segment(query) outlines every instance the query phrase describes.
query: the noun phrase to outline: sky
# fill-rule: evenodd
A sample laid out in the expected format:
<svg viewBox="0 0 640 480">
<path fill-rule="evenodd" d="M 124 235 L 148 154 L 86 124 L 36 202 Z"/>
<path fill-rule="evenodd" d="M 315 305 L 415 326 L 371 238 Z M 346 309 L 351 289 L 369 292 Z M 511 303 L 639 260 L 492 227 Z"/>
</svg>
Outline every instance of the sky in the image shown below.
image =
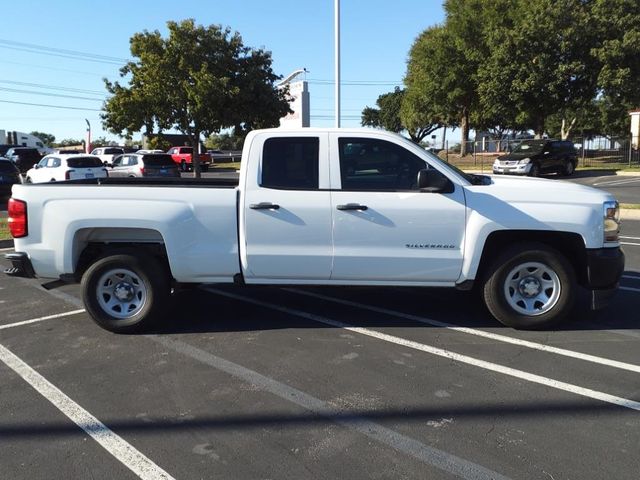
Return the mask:
<svg viewBox="0 0 640 480">
<path fill-rule="evenodd" d="M 272 53 L 274 72 L 283 77 L 300 68 L 307 68 L 306 79 L 309 83 L 312 127 L 330 127 L 335 125 L 334 95 L 334 0 L 214 0 L 148 1 L 24 0 L 13 6 L 20 10 L 19 21 L 3 21 L 0 35 L 0 129 L 25 132 L 39 131 L 55 135 L 56 140 L 85 138 L 88 119 L 93 138 L 103 136 L 110 140 L 121 141 L 118 137 L 101 129 L 100 110 L 107 93 L 102 79 L 118 80 L 120 67 L 130 58 L 129 38 L 137 32 L 158 30 L 166 37 L 166 21 L 192 18 L 201 25 L 220 24 L 240 33 L 246 46 L 265 49 Z M 365 106 L 374 106 L 378 96 L 402 85 L 409 51 L 416 37 L 425 29 L 444 20 L 442 0 L 341 0 L 341 123 L 344 128 L 360 126 L 360 113 Z"/>
</svg>

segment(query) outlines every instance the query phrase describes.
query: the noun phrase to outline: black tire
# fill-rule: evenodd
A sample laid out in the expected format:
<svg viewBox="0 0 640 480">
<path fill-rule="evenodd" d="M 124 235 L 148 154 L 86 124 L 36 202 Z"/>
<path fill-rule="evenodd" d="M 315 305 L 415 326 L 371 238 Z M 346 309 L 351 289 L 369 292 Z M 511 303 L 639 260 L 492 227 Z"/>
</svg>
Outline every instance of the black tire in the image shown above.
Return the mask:
<svg viewBox="0 0 640 480">
<path fill-rule="evenodd" d="M 576 290 L 575 272 L 564 256 L 556 250 L 544 244 L 538 243 L 528 243 L 513 246 L 498 257 L 489 269 L 482 284 L 484 301 L 491 314 L 504 325 L 519 329 L 536 329 L 550 326 L 566 317 L 573 307 Z"/>
<path fill-rule="evenodd" d="M 575 171 L 575 165 L 571 159 L 566 159 L 562 170 L 562 174 L 565 176 L 571 176 Z"/>
<path fill-rule="evenodd" d="M 534 177 L 538 177 L 540 174 L 540 168 L 538 164 L 537 163 L 533 163 L 529 172 L 529 176 Z"/>
<path fill-rule="evenodd" d="M 124 254 L 120 253 L 102 257 L 90 266 L 83 275 L 81 285 L 82 298 L 89 314 L 100 327 L 115 333 L 132 333 L 144 331 L 159 323 L 163 316 L 169 300 L 170 284 L 168 272 L 162 267 L 158 261 L 147 255 Z"/>
</svg>

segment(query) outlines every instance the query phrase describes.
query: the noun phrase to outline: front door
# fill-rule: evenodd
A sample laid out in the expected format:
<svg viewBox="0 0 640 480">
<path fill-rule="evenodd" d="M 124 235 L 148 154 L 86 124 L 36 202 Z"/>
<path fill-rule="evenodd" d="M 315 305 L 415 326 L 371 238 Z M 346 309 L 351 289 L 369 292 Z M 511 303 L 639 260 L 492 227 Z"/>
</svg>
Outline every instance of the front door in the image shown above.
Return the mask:
<svg viewBox="0 0 640 480">
<path fill-rule="evenodd" d="M 332 187 L 332 210 L 334 218 L 334 262 L 331 280 L 338 280 L 387 282 L 391 283 L 452 282 L 459 277 L 462 265 L 465 218 L 465 206 L 463 188 L 456 184 L 452 193 L 434 193 L 422 192 L 417 189 L 417 172 L 429 167 L 424 160 L 400 144 L 371 137 L 340 137 L 336 135 L 332 140 L 331 150 L 340 160 L 340 184 L 338 189 Z"/>
</svg>

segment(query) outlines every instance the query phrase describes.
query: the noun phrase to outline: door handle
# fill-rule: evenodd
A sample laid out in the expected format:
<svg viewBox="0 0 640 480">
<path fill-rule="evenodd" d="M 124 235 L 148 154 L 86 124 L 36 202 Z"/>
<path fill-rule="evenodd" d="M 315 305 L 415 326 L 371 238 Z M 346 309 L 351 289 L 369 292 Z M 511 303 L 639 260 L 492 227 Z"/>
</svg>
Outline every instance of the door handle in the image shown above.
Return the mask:
<svg viewBox="0 0 640 480">
<path fill-rule="evenodd" d="M 349 210 L 364 211 L 368 209 L 367 205 L 363 205 L 355 203 L 347 203 L 349 204 L 337 205 L 337 209 L 343 211 Z"/>
<path fill-rule="evenodd" d="M 268 202 L 261 202 L 257 204 L 252 204 L 250 205 L 250 209 L 259 210 L 276 210 L 280 208 L 280 206 L 279 205 Z"/>
</svg>

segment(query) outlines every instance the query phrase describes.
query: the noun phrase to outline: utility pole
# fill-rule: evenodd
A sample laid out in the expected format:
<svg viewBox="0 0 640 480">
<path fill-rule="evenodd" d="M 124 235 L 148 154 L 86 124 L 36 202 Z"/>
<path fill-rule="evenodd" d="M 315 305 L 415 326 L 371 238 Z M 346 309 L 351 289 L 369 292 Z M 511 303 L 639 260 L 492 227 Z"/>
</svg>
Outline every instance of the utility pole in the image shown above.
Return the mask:
<svg viewBox="0 0 640 480">
<path fill-rule="evenodd" d="M 340 118 L 341 114 L 340 109 L 340 0 L 335 0 L 334 9 L 335 20 L 334 24 L 335 34 L 335 45 L 334 43 L 335 51 L 335 124 L 336 128 L 340 128 Z"/>
</svg>

